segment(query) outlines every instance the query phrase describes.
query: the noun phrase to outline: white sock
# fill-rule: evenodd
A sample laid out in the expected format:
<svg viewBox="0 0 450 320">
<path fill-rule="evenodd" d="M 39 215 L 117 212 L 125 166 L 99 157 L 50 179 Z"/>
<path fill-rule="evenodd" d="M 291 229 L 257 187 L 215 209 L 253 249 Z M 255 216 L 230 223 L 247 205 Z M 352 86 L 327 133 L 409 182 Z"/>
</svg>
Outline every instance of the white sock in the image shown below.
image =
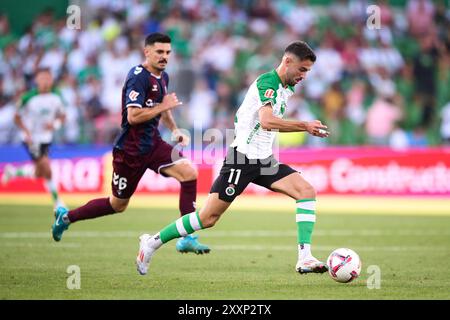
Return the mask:
<svg viewBox="0 0 450 320">
<path fill-rule="evenodd" d="M 149 239 L 148 244 L 148 245 L 151 249 L 156 250 L 160 248 L 163 244 L 160 237 L 160 233 L 157 233 Z"/>
<path fill-rule="evenodd" d="M 56 203 L 60 202 L 59 201 L 58 191 L 57 190 L 56 185 L 52 179 L 48 180 L 45 180 L 45 185 L 47 190 L 52 196 L 53 201 Z"/>
<path fill-rule="evenodd" d="M 304 260 L 311 257 L 312 256 L 311 251 L 311 245 L 309 244 L 298 244 L 298 256 L 299 260 Z"/>
</svg>

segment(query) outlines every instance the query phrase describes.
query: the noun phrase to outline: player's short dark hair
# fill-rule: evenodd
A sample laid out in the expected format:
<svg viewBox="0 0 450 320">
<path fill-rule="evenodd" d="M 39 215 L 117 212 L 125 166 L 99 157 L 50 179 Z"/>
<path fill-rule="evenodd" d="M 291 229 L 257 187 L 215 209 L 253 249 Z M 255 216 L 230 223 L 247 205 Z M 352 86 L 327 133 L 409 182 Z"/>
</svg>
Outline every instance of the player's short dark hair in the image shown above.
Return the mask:
<svg viewBox="0 0 450 320">
<path fill-rule="evenodd" d="M 152 45 L 157 42 L 162 43 L 171 43 L 171 39 L 168 35 L 156 32 L 154 33 L 152 33 L 146 36 L 145 41 L 145 46 L 150 45 Z"/>
<path fill-rule="evenodd" d="M 36 69 L 34 73 L 34 76 L 36 76 L 40 73 L 51 73 L 51 71 L 49 67 L 40 67 Z"/>
<path fill-rule="evenodd" d="M 302 41 L 296 41 L 287 46 L 285 50 L 285 54 L 290 53 L 295 55 L 301 60 L 309 60 L 313 62 L 317 61 L 316 60 L 316 56 L 312 49 L 311 48 L 306 42 Z"/>
</svg>

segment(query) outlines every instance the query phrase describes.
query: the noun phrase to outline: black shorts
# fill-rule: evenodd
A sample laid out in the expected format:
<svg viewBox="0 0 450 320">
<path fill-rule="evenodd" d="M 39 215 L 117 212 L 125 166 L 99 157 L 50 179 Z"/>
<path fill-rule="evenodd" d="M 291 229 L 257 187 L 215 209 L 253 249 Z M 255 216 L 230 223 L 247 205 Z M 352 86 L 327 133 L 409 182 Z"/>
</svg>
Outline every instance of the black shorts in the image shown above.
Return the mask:
<svg viewBox="0 0 450 320">
<path fill-rule="evenodd" d="M 248 159 L 245 154 L 240 153 L 234 148 L 230 148 L 225 159 L 219 175 L 211 187 L 210 193 L 218 193 L 221 200 L 228 202 L 232 202 L 237 196 L 243 192 L 249 183 L 253 183 L 262 186 L 271 190 L 271 185 L 275 182 L 297 171 L 287 165 L 279 163 L 273 156 L 273 155 L 265 159 Z"/>
<path fill-rule="evenodd" d="M 38 160 L 44 156 L 47 156 L 49 152 L 50 143 L 36 144 L 31 145 L 31 146 L 24 142 L 23 145 L 24 145 L 28 153 L 34 162 Z"/>
</svg>

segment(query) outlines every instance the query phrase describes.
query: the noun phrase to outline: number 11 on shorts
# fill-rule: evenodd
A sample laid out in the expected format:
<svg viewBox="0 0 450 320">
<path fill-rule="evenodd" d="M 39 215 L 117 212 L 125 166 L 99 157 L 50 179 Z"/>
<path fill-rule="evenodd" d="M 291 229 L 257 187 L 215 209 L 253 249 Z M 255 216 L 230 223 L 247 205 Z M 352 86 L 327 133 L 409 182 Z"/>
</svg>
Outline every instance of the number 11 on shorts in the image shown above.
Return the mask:
<svg viewBox="0 0 450 320">
<path fill-rule="evenodd" d="M 236 185 L 237 185 L 241 174 L 241 169 L 236 169 L 232 168 L 230 173 L 229 180 L 228 178 L 228 183 L 232 183 Z M 234 183 L 232 182 L 235 171 L 236 173 L 236 177 Z"/>
</svg>

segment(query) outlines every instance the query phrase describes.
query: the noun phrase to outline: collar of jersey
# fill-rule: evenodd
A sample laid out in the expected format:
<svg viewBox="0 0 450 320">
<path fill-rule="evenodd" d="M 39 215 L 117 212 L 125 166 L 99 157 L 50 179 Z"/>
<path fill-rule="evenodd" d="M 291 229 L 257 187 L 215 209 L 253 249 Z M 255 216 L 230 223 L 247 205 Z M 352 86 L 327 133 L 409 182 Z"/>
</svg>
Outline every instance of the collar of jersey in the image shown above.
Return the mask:
<svg viewBox="0 0 450 320">
<path fill-rule="evenodd" d="M 157 79 L 161 79 L 162 75 L 162 71 L 160 76 L 158 76 L 156 75 L 151 72 L 147 69 L 141 64 L 140 63 L 140 67 L 141 67 L 149 73 L 149 74 Z"/>
<path fill-rule="evenodd" d="M 284 89 L 289 89 L 290 87 L 289 85 L 285 85 L 284 87 L 281 79 L 279 75 L 276 70 L 277 69 L 273 69 L 272 71 L 276 76 L 279 82 Z"/>
<path fill-rule="evenodd" d="M 162 72 L 160 76 L 158 76 L 154 74 L 151 72 L 150 73 L 151 75 L 157 79 L 161 79 L 162 74 Z"/>
</svg>

